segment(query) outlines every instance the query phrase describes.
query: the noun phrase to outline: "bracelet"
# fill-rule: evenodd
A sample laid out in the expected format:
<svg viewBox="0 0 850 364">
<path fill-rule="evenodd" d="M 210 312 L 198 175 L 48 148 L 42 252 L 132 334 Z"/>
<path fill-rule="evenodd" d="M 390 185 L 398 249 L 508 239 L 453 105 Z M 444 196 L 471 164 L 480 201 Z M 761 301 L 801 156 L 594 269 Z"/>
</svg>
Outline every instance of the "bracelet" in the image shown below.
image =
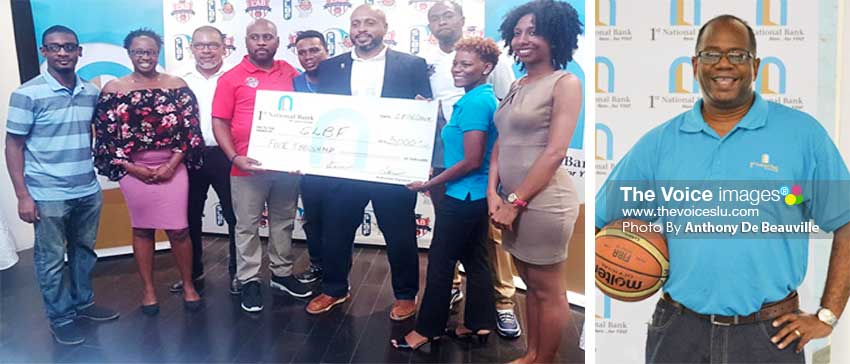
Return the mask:
<svg viewBox="0 0 850 364">
<path fill-rule="evenodd" d="M 230 163 L 233 164 L 234 160 L 238 157 L 240 156 L 237 154 L 236 154 L 230 159 Z"/>
</svg>

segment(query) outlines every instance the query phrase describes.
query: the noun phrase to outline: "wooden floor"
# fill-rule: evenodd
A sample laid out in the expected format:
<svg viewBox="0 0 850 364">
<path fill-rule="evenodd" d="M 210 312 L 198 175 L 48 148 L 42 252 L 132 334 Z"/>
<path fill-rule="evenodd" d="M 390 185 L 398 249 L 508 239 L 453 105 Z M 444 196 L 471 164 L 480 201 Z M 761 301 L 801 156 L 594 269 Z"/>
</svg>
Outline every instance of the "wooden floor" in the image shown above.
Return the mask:
<svg viewBox="0 0 850 364">
<path fill-rule="evenodd" d="M 352 301 L 323 316 L 310 316 L 304 310 L 307 301 L 272 293 L 264 286 L 265 309 L 259 314 L 249 314 L 241 310 L 238 298 L 228 293 L 227 250 L 225 238 L 211 235 L 205 238 L 205 260 L 207 271 L 204 288 L 205 308 L 194 314 L 183 309 L 180 295 L 169 294 L 167 287 L 177 276 L 171 253 L 157 253 L 155 276 L 162 313 L 155 317 L 144 316 L 139 309 L 141 292 L 135 264 L 131 256 L 100 259 L 93 275 L 96 302 L 118 310 L 122 316 L 118 320 L 99 324 L 81 321 L 87 341 L 83 345 L 71 347 L 56 344 L 51 337 L 34 275 L 31 250 L 20 252 L 21 262 L 0 274 L 0 363 L 101 363 L 211 363 L 216 362 L 257 363 L 486 363 L 506 362 L 521 356 L 525 346 L 524 336 L 517 340 L 506 340 L 493 335 L 487 345 L 480 347 L 446 340 L 437 348 L 415 353 L 399 352 L 390 347 L 389 340 L 410 330 L 415 322 L 394 323 L 387 317 L 393 299 L 385 250 L 379 248 L 357 246 L 351 275 Z M 584 352 L 578 348 L 579 333 L 584 320 L 583 308 L 573 307 L 571 321 L 564 332 L 558 362 L 584 363 Z M 293 248 L 297 258 L 296 271 L 301 271 L 308 264 L 305 245 L 297 242 Z M 427 252 L 420 251 L 421 279 L 424 283 Z M 518 314 L 522 314 L 524 296 L 519 292 L 516 297 Z M 461 316 L 454 315 L 450 326 Z"/>
</svg>

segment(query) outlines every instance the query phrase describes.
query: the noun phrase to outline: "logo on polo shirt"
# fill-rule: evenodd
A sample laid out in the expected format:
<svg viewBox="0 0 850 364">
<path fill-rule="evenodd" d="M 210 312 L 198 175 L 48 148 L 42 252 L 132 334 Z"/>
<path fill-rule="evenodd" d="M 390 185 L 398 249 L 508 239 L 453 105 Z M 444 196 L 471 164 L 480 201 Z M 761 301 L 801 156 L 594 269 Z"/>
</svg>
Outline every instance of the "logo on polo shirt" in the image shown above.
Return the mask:
<svg viewBox="0 0 850 364">
<path fill-rule="evenodd" d="M 247 13 L 254 19 L 261 19 L 266 17 L 268 13 L 272 11 L 271 7 L 269 6 L 270 0 L 246 0 L 247 4 L 245 11 Z"/>
<path fill-rule="evenodd" d="M 171 15 L 179 22 L 185 24 L 191 19 L 194 14 L 193 5 L 191 0 L 178 0 L 172 4 L 172 9 Z"/>
<path fill-rule="evenodd" d="M 800 185 L 795 184 L 789 188 L 789 186 L 784 186 L 780 187 L 780 193 L 784 198 L 786 205 L 791 206 L 797 205 L 802 203 L 804 199 L 802 193 L 803 193 L 802 188 Z"/>
<path fill-rule="evenodd" d="M 758 0 L 756 3 L 756 25 L 761 26 L 787 26 L 787 0 Z"/>
<path fill-rule="evenodd" d="M 339 17 L 343 16 L 352 6 L 351 2 L 347 0 L 326 0 L 324 7 L 330 14 L 334 16 Z"/>
<path fill-rule="evenodd" d="M 760 93 L 764 95 L 786 94 L 786 68 L 784 63 L 777 57 L 765 57 L 761 62 L 759 66 L 758 75 L 756 79 L 756 86 Z"/>
<path fill-rule="evenodd" d="M 775 165 L 770 163 L 770 157 L 768 153 L 762 154 L 759 162 L 750 162 L 749 165 L 750 168 L 761 168 L 768 171 L 776 173 L 780 172 L 779 171 L 779 167 Z"/>
<path fill-rule="evenodd" d="M 258 87 L 259 83 L 259 82 L 256 78 L 252 77 L 247 77 L 245 80 L 245 84 L 249 87 L 254 88 Z"/>
</svg>

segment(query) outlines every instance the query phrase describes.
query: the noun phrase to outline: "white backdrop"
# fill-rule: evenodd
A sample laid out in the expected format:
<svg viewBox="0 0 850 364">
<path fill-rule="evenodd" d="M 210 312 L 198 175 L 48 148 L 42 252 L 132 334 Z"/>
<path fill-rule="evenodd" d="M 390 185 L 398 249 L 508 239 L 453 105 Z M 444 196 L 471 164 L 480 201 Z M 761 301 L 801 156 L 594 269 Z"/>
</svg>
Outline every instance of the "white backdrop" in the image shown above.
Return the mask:
<svg viewBox="0 0 850 364">
<path fill-rule="evenodd" d="M 759 56 L 762 64 L 755 87 L 768 100 L 779 102 L 817 116 L 818 108 L 818 52 L 819 16 L 817 3 L 808 1 L 768 0 L 745 1 L 733 0 L 596 0 L 596 146 L 595 150 L 597 187 L 601 185 L 615 164 L 643 134 L 652 128 L 689 109 L 700 96 L 698 87 L 693 79 L 690 58 L 693 54 L 699 27 L 713 16 L 726 13 L 736 15 L 749 23 L 756 33 Z M 658 295 L 637 303 L 626 303 L 612 300 L 596 290 L 596 305 L 597 363 L 631 362 L 643 357 L 647 326 Z M 818 305 L 823 277 L 811 271 L 823 241 L 813 241 L 807 279 L 800 291 L 803 309 L 813 311 Z M 812 353 L 827 344 L 822 340 L 806 346 L 810 363 Z M 825 266 L 825 259 L 817 263 Z"/>
<path fill-rule="evenodd" d="M 246 53 L 244 42 L 246 26 L 255 19 L 264 18 L 272 21 L 277 25 L 281 41 L 276 58 L 285 60 L 295 67 L 301 69 L 293 46 L 297 31 L 312 29 L 322 32 L 328 40 L 330 57 L 353 50 L 348 35 L 348 21 L 352 10 L 364 1 L 330 0 L 323 1 L 291 0 L 192 1 L 188 0 L 164 0 L 163 9 L 166 69 L 173 73 L 194 65 L 190 48 L 191 34 L 197 27 L 210 24 L 225 32 L 228 49 L 225 67 L 230 67 L 238 63 Z M 384 41 L 388 46 L 403 52 L 416 54 L 437 46 L 427 27 L 427 11 L 434 1 L 381 0 L 368 2 L 386 11 L 389 29 Z M 430 245 L 434 217 L 433 206 L 427 197 L 420 193 L 416 210 L 418 227 L 417 234 L 419 246 L 426 247 Z M 462 3 L 466 20 L 465 34 L 484 36 L 484 0 L 463 0 Z M 217 195 L 210 189 L 204 219 L 204 232 L 227 234 Z M 369 204 L 364 214 L 364 222 L 357 234 L 356 241 L 361 243 L 384 244 L 384 240 Z M 304 238 L 303 228 L 297 223 L 294 234 L 296 238 Z M 264 220 L 261 224 L 261 235 L 267 236 L 267 228 Z M 303 210 L 299 203 L 298 221 L 302 222 Z"/>
</svg>

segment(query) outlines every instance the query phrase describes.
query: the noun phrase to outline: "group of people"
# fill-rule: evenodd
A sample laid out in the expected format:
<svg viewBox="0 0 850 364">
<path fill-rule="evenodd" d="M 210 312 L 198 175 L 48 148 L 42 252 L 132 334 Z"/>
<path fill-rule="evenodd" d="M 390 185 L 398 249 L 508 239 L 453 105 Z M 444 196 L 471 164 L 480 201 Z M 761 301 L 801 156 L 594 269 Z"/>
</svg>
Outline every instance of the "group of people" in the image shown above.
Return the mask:
<svg viewBox="0 0 850 364">
<path fill-rule="evenodd" d="M 223 70 L 224 40 L 220 30 L 206 25 L 194 30 L 191 43 L 195 66 L 176 77 L 156 70 L 163 39 L 147 28 L 130 32 L 123 42 L 134 68 L 130 74 L 107 83 L 101 90 L 76 75 L 75 66 L 82 53 L 78 36 L 66 26 L 52 26 L 43 33 L 41 50 L 48 71 L 25 83 L 11 95 L 5 156 L 18 200 L 19 218 L 35 225 L 35 265 L 51 329 L 58 343 L 83 343 L 75 319 L 112 320 L 119 313 L 95 303 L 89 275 L 96 261 L 94 246 L 102 200 L 94 170 L 119 184 L 129 210 L 133 232 L 133 251 L 143 285 L 141 311 L 154 316 L 160 311 L 153 279 L 154 231 L 166 231 L 181 279 L 168 286 L 171 292 L 182 292 L 185 309 L 195 312 L 204 306 L 199 290 L 204 278 L 202 216 L 208 190 L 211 185 L 219 197 L 229 233 L 230 293 L 241 296 L 241 308 L 250 313 L 263 310 L 262 253 L 259 224 L 267 207 L 269 232 L 267 255 L 271 273 L 270 288 L 300 298 L 312 297 L 305 309 L 310 314 L 322 314 L 350 299 L 348 278 L 356 229 L 362 224 L 364 208 L 370 200 L 385 241 L 395 299 L 389 317 L 398 322 L 416 316 L 416 329 L 390 343 L 399 350 L 414 350 L 445 335 L 461 340 L 485 341 L 494 327 L 503 337 L 519 337 L 521 330 L 513 309 L 512 262 L 527 286 L 526 312 L 527 352 L 517 363 L 552 362 L 569 315 L 564 276 L 567 247 L 578 213 L 577 193 L 562 165 L 582 104 L 579 78 L 562 70 L 571 60 L 583 27 L 574 8 L 561 1 L 538 0 L 516 7 L 499 27 L 509 53 L 528 75 L 515 81 L 510 63 L 492 39 L 463 38 L 464 14 L 458 2 L 438 1 L 428 11 L 429 28 L 441 47 L 424 59 L 387 48 L 383 39 L 389 27 L 384 12 L 369 5 L 358 6 L 349 17 L 353 51 L 329 58 L 325 36 L 314 30 L 299 31 L 295 45 L 303 73 L 275 57 L 280 41 L 275 23 L 260 18 L 246 27 L 246 56 L 231 70 Z M 294 91 L 381 98 L 432 99 L 440 103 L 432 177 L 405 186 L 265 170 L 260 162 L 247 156 L 256 90 Z M 418 192 L 428 192 L 435 204 L 436 218 L 428 262 L 426 285 L 417 316 L 419 269 L 414 210 Z M 302 199 L 310 267 L 300 274 L 293 274 L 292 236 L 299 194 Z M 452 284 L 460 261 L 467 275 L 464 321 L 455 328 L 447 329 L 451 306 L 463 298 L 458 284 Z M 69 260 L 67 275 L 62 267 L 65 252 Z"/>
</svg>

